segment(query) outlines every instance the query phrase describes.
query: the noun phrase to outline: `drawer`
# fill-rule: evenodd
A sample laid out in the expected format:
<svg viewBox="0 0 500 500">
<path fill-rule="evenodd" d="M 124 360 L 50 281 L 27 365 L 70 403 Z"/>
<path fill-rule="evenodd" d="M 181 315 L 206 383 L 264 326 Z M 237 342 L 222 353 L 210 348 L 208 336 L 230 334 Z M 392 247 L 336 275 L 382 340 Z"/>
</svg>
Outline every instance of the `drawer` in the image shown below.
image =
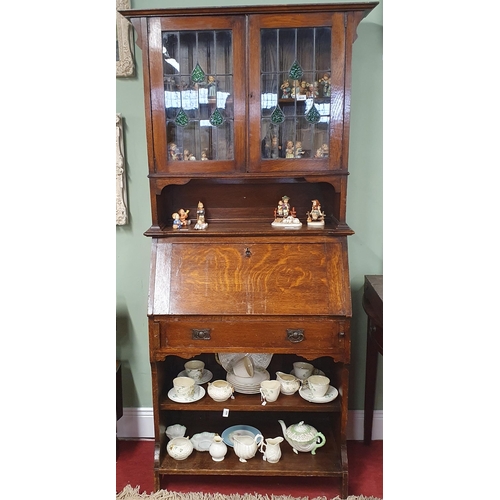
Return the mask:
<svg viewBox="0 0 500 500">
<path fill-rule="evenodd" d="M 236 351 L 241 350 L 257 352 L 263 349 L 278 352 L 292 352 L 299 353 L 303 351 L 339 352 L 347 347 L 349 334 L 347 321 L 323 317 L 315 317 L 309 320 L 293 318 L 247 318 L 235 317 L 209 318 L 205 317 L 193 318 L 183 318 L 170 317 L 160 320 L 150 319 L 156 325 L 153 329 L 158 331 L 157 348 L 163 350 L 189 348 L 211 352 L 224 351 Z"/>
</svg>

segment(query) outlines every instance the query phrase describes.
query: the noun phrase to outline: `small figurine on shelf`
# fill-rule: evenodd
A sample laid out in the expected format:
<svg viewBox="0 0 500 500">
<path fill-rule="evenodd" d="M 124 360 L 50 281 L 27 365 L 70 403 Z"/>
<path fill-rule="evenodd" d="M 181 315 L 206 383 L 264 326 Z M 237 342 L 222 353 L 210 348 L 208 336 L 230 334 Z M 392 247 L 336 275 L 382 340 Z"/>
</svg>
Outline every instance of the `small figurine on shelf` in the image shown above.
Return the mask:
<svg viewBox="0 0 500 500">
<path fill-rule="evenodd" d="M 279 200 L 277 208 L 274 209 L 274 215 L 275 219 L 272 223 L 272 227 L 293 228 L 300 228 L 302 224 L 296 216 L 296 212 L 294 207 L 290 208 L 289 197 L 284 195 L 281 200 Z"/>
<path fill-rule="evenodd" d="M 315 158 L 323 158 L 323 151 L 321 147 L 317 149 L 315 154 L 314 157 Z"/>
<path fill-rule="evenodd" d="M 178 212 L 182 226 L 186 226 L 191 224 L 191 220 L 188 219 L 189 210 L 185 210 L 181 208 Z"/>
<path fill-rule="evenodd" d="M 182 223 L 180 219 L 179 213 L 176 212 L 172 214 L 173 222 L 173 226 L 172 224 L 173 229 L 178 229 L 182 227 Z"/>
<path fill-rule="evenodd" d="M 271 158 L 275 159 L 280 157 L 280 153 L 281 147 L 278 143 L 278 137 L 274 134 L 271 139 L 271 145 L 270 150 L 271 154 Z"/>
<path fill-rule="evenodd" d="M 324 226 L 324 219 L 325 215 L 323 211 L 321 210 L 321 206 L 319 200 L 315 199 L 312 202 L 312 206 L 311 211 L 307 212 L 307 222 L 308 226 Z"/>
<path fill-rule="evenodd" d="M 293 141 L 289 140 L 286 144 L 286 158 L 295 158 L 294 151 Z"/>
<path fill-rule="evenodd" d="M 184 151 L 184 155 L 183 159 L 186 161 L 188 161 L 190 159 L 191 153 L 190 154 L 189 150 L 185 149 Z"/>
<path fill-rule="evenodd" d="M 329 156 L 329 148 L 328 144 L 324 143 L 323 143 L 321 147 L 322 153 L 324 158 Z"/>
<path fill-rule="evenodd" d="M 290 98 L 291 90 L 291 88 L 288 79 L 286 79 L 282 84 L 280 88 L 281 88 L 282 94 L 282 99 L 286 99 Z"/>
<path fill-rule="evenodd" d="M 197 207 L 197 221 L 194 227 L 194 229 L 201 230 L 208 228 L 208 224 L 205 220 L 205 211 L 203 203 L 200 200 Z"/>
<path fill-rule="evenodd" d="M 210 75 L 207 78 L 208 97 L 210 98 L 214 98 L 216 97 L 217 89 L 217 82 L 214 76 Z"/>
<path fill-rule="evenodd" d="M 168 148 L 168 159 L 172 161 L 173 160 L 177 160 L 179 159 L 179 155 L 176 144 L 172 142 L 173 143 L 169 143 Z"/>
<path fill-rule="evenodd" d="M 295 147 L 295 158 L 302 158 L 305 152 L 302 147 L 302 143 L 301 141 L 297 141 Z"/>
<path fill-rule="evenodd" d="M 321 77 L 319 81 L 319 85 L 321 89 L 321 96 L 324 97 L 330 97 L 331 95 L 331 83 L 330 74 L 328 73 L 324 73 L 323 77 Z"/>
<path fill-rule="evenodd" d="M 313 82 L 315 83 L 309 83 L 308 86 L 307 93 L 307 97 L 312 98 L 314 98 L 318 97 L 319 93 L 317 89 L 317 82 Z"/>
<path fill-rule="evenodd" d="M 204 161 L 208 160 L 208 158 L 206 150 L 203 150 L 201 153 L 201 160 Z"/>
</svg>

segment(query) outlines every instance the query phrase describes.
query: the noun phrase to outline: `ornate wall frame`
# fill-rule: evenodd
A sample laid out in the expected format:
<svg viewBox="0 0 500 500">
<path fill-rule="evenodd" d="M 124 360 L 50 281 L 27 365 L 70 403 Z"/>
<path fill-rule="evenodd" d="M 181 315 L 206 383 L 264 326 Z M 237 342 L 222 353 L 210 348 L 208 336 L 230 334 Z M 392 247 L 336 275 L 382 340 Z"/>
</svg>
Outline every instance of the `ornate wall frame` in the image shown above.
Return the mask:
<svg viewBox="0 0 500 500">
<path fill-rule="evenodd" d="M 119 13 L 118 10 L 130 9 L 130 0 L 116 0 L 116 45 L 116 77 L 128 77 L 134 75 L 134 63 L 133 59 L 131 38 L 133 37 L 130 22 Z"/>
<path fill-rule="evenodd" d="M 125 163 L 123 143 L 123 133 L 122 118 L 120 114 L 116 114 L 116 225 L 126 225 L 128 220 L 127 211 L 127 199 L 126 186 Z"/>
</svg>

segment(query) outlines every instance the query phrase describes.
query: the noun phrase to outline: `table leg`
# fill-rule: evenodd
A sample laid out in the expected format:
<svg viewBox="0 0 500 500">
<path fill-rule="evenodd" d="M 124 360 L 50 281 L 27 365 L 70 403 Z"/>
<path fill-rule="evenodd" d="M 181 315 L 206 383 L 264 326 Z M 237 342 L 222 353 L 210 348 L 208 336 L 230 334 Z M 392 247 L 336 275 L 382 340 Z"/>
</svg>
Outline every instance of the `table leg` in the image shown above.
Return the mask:
<svg viewBox="0 0 500 500">
<path fill-rule="evenodd" d="M 364 444 L 370 444 L 372 439 L 373 415 L 374 409 L 378 354 L 378 350 L 373 338 L 376 327 L 369 318 L 368 323 L 366 361 L 365 392 L 364 415 Z"/>
</svg>

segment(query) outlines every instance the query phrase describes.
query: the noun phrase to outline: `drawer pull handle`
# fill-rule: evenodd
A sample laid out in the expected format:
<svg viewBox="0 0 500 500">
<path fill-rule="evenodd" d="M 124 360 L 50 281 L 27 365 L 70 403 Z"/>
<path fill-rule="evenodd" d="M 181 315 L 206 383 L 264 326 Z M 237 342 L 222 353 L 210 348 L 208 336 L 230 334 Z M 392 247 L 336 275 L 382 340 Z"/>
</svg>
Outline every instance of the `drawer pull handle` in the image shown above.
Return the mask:
<svg viewBox="0 0 500 500">
<path fill-rule="evenodd" d="M 211 338 L 210 333 L 211 329 L 192 329 L 192 339 L 195 340 L 210 340 Z"/>
<path fill-rule="evenodd" d="M 287 340 L 288 340 L 293 343 L 297 343 L 301 342 L 305 339 L 304 330 L 302 329 L 287 329 Z"/>
<path fill-rule="evenodd" d="M 251 250 L 247 247 L 245 250 L 245 257 L 249 258 L 251 255 Z"/>
</svg>

